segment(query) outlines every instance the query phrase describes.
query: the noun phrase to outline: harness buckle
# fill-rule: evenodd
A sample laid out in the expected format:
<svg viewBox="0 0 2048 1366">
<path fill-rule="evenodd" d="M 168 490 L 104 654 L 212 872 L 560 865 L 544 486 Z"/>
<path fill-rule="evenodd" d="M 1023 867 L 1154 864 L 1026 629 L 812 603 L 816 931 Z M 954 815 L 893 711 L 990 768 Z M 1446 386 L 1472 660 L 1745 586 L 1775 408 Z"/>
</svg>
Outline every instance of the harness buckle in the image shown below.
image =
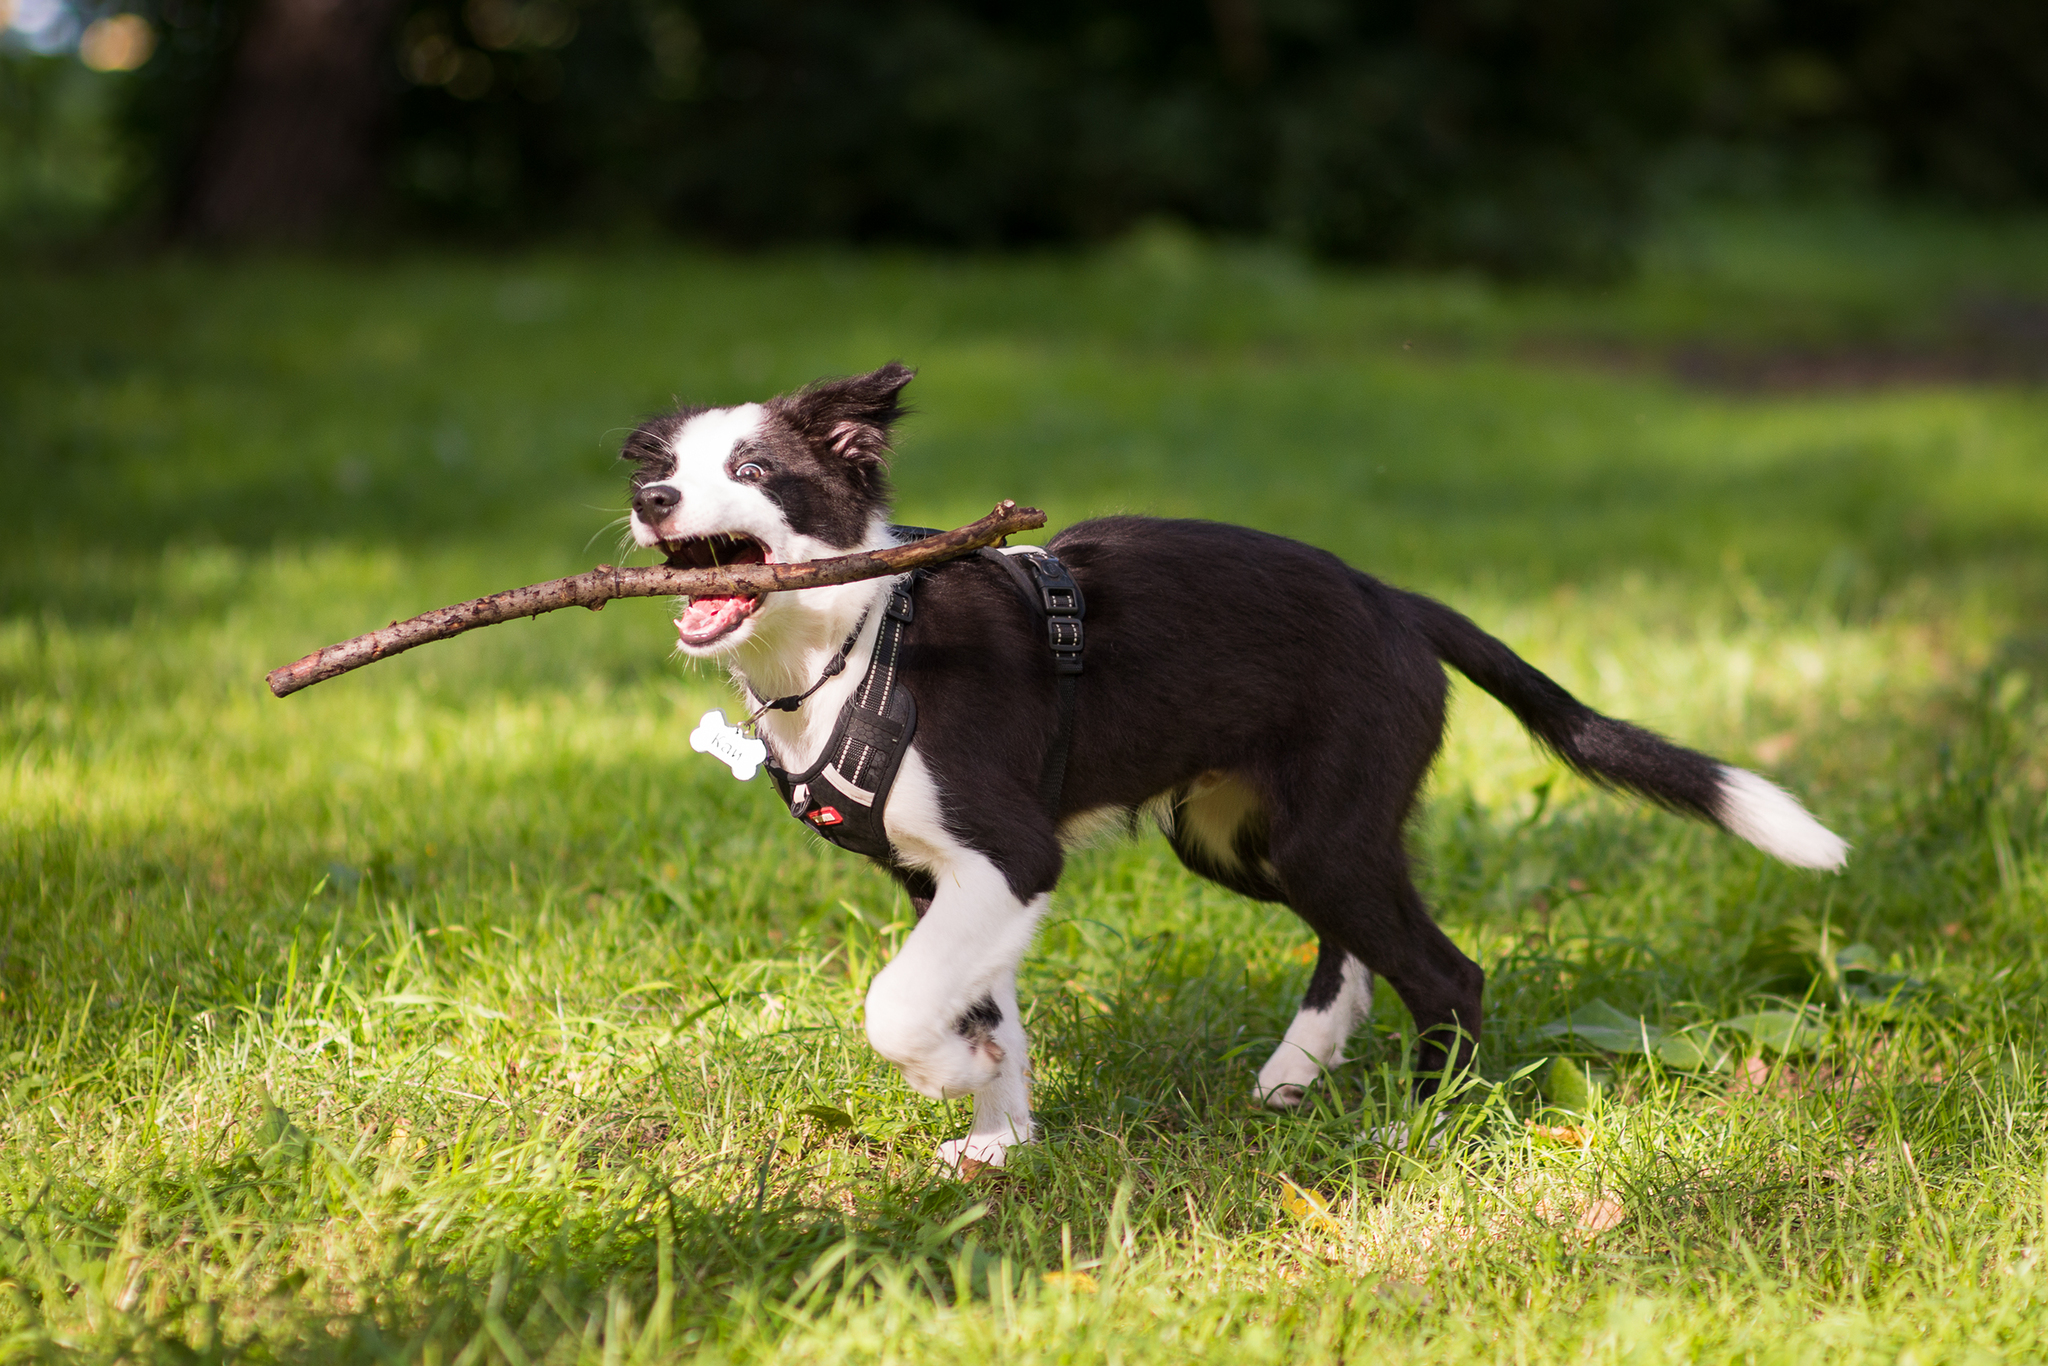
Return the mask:
<svg viewBox="0 0 2048 1366">
<path fill-rule="evenodd" d="M 1069 571 L 1054 557 L 1047 553 L 1024 556 L 1026 566 L 1038 590 L 1043 611 L 1049 615 L 1078 616 L 1082 611 L 1080 592 Z"/>
</svg>

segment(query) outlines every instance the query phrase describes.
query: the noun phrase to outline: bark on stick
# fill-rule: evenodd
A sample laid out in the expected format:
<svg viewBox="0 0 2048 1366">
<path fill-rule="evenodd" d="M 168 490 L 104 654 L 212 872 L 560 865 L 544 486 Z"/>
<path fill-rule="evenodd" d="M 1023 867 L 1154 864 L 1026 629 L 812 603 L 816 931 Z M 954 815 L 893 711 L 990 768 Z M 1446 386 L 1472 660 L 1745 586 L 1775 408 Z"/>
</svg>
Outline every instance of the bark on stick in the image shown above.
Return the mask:
<svg viewBox="0 0 2048 1366">
<path fill-rule="evenodd" d="M 311 685 L 428 642 L 445 639 L 476 628 L 574 606 L 598 610 L 616 597 L 757 595 L 839 584 L 900 573 L 953 559 L 1017 533 L 1044 527 L 1045 513 L 1005 500 L 977 522 L 900 546 L 817 561 L 694 568 L 601 566 L 580 575 L 507 591 L 439 609 L 330 646 L 271 672 L 266 678 L 271 691 L 280 698 Z"/>
</svg>

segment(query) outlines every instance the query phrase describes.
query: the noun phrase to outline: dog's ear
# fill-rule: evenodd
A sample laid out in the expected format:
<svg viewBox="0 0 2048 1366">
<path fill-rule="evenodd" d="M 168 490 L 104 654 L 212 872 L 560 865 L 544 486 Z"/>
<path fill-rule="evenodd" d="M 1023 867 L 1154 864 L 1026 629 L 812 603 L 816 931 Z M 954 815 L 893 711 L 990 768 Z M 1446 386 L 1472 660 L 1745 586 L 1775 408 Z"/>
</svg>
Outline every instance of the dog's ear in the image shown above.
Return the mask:
<svg viewBox="0 0 2048 1366">
<path fill-rule="evenodd" d="M 797 393 L 774 399 L 768 407 L 790 425 L 819 455 L 843 459 L 864 471 L 879 468 L 887 459 L 891 426 L 908 411 L 900 402 L 900 394 L 916 372 L 894 360 L 869 374 L 816 382 Z"/>
</svg>

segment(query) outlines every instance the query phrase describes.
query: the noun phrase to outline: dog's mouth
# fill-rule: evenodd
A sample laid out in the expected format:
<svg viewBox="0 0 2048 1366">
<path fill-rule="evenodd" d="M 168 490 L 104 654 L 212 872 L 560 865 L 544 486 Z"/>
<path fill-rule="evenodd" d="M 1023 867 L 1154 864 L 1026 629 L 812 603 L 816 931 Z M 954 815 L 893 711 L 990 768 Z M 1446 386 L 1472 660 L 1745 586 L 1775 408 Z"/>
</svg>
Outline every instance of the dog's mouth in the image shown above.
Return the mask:
<svg viewBox="0 0 2048 1366">
<path fill-rule="evenodd" d="M 739 629 L 758 609 L 762 600 L 759 596 L 732 595 L 720 596 L 704 595 L 689 598 L 675 624 L 681 643 L 690 648 L 706 648 Z M 729 565 L 767 563 L 770 558 L 765 544 L 742 532 L 661 542 L 669 568 L 706 568 Z"/>
</svg>

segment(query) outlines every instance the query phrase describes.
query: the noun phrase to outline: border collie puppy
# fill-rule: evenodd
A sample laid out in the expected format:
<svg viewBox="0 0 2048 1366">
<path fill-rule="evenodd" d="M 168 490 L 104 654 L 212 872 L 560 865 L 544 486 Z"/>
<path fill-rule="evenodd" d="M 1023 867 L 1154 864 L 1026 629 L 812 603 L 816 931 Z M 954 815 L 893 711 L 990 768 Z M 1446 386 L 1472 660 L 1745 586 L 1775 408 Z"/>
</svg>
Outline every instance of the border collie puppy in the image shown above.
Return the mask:
<svg viewBox="0 0 2048 1366">
<path fill-rule="evenodd" d="M 966 557 L 918 582 L 893 675 L 915 702 L 915 727 L 883 809 L 889 869 L 909 890 L 920 920 L 866 995 L 867 1036 L 923 1095 L 975 1098 L 971 1132 L 941 1146 L 944 1162 L 970 1172 L 1034 1135 L 1015 973 L 1076 840 L 1150 815 L 1188 868 L 1248 897 L 1286 905 L 1320 936 L 1320 955 L 1300 1011 L 1256 1079 L 1256 1098 L 1279 1109 L 1297 1105 L 1370 1009 L 1375 974 L 1389 982 L 1415 1018 L 1425 1089 L 1467 1061 L 1482 1027 L 1482 971 L 1435 926 L 1411 879 L 1403 831 L 1442 736 L 1449 664 L 1506 705 L 1538 740 L 1584 776 L 1718 826 L 1795 867 L 1839 869 L 1848 847 L 1770 781 L 1593 711 L 1451 608 L 1369 578 L 1326 552 L 1271 534 L 1210 522 L 1113 517 L 1072 525 L 1049 544 L 1084 592 L 1086 639 L 1056 810 L 1040 796 L 1048 765 L 1058 761 L 1061 704 L 1045 626 L 1000 563 Z M 637 429 L 622 452 L 633 463 L 631 533 L 675 564 L 799 561 L 894 545 L 884 468 L 909 369 L 897 363 L 767 401 L 726 408 L 682 407 Z M 848 699 L 862 683 L 898 577 L 764 596 L 687 599 L 675 624 L 684 656 L 723 661 L 752 709 L 815 688 L 795 709 L 761 713 L 758 726 L 774 762 L 792 774 L 817 762 Z"/>
</svg>

